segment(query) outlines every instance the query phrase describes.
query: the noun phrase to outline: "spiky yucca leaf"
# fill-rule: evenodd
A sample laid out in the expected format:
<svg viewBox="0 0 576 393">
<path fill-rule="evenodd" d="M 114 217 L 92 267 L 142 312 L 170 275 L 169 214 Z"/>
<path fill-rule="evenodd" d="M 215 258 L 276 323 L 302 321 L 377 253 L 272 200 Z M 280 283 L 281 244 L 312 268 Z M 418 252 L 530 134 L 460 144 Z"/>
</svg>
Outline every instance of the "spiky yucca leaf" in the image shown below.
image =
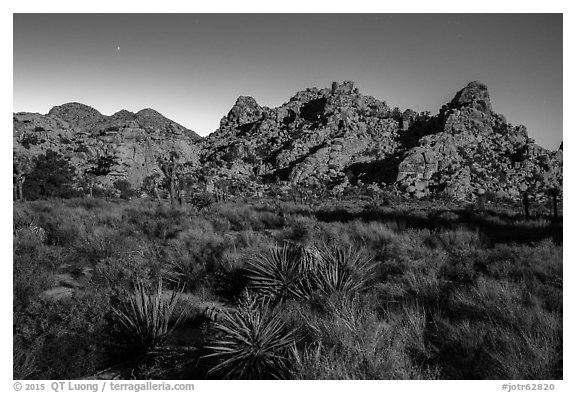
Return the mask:
<svg viewBox="0 0 576 393">
<path fill-rule="evenodd" d="M 285 244 L 281 247 L 276 247 L 266 251 L 256 256 L 253 260 L 249 262 L 247 270 L 250 282 L 248 286 L 259 294 L 269 298 L 280 300 L 285 300 L 289 298 L 302 298 L 306 297 L 309 291 L 309 272 L 314 269 L 316 259 L 306 248 L 287 244 Z"/>
<path fill-rule="evenodd" d="M 145 287 L 141 280 L 137 280 L 134 285 L 134 292 L 121 299 L 118 306 L 112 308 L 126 340 L 125 345 L 138 352 L 149 352 L 161 346 L 176 327 L 182 323 L 187 314 L 187 309 L 183 308 L 176 312 L 176 306 L 180 297 L 183 292 L 183 288 L 173 292 L 167 297 L 162 288 L 162 280 L 160 278 L 157 291 L 152 293 Z"/>
<path fill-rule="evenodd" d="M 206 348 L 212 352 L 204 358 L 213 358 L 219 362 L 210 369 L 209 373 L 219 375 L 227 379 L 280 379 L 286 376 L 290 366 L 289 351 L 295 342 L 294 336 L 281 317 L 277 308 L 271 307 L 268 301 L 264 301 L 248 296 L 237 311 L 225 313 L 220 320 L 214 323 L 216 337 Z"/>
<path fill-rule="evenodd" d="M 316 286 L 320 291 L 326 294 L 330 294 L 338 292 L 352 294 L 366 289 L 375 276 L 375 270 L 376 266 L 371 257 L 367 255 L 361 247 L 351 245 L 346 247 L 335 244 L 318 246 L 314 254 L 319 259 L 316 268 L 312 272 Z"/>
</svg>

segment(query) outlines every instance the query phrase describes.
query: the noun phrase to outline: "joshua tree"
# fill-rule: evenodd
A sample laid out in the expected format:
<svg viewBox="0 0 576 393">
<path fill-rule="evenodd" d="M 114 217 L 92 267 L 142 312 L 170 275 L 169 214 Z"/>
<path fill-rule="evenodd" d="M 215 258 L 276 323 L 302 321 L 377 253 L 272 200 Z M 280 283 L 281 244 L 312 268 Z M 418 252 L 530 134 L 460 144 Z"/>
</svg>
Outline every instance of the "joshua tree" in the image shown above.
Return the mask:
<svg viewBox="0 0 576 393">
<path fill-rule="evenodd" d="M 180 153 L 172 151 L 166 156 L 160 156 L 156 159 L 159 163 L 160 168 L 165 177 L 168 184 L 168 190 L 169 192 L 171 205 L 174 206 L 175 202 L 177 198 L 180 193 L 177 189 L 178 178 L 181 164 L 179 161 L 180 157 Z"/>
<path fill-rule="evenodd" d="M 160 205 L 161 203 L 161 199 L 158 187 L 160 183 L 160 175 L 159 173 L 155 173 L 145 178 L 143 184 L 143 188 L 148 191 L 153 191 L 151 192 L 155 195 Z"/>
<path fill-rule="evenodd" d="M 525 191 L 522 195 L 522 203 L 524 211 L 525 217 L 526 218 L 530 218 L 530 200 L 528 191 Z"/>
<path fill-rule="evenodd" d="M 18 201 L 24 201 L 23 186 L 27 175 L 31 172 L 34 167 L 34 163 L 28 157 L 14 154 L 13 159 L 13 189 L 14 199 Z"/>
<path fill-rule="evenodd" d="M 223 179 L 215 182 L 215 190 L 217 201 L 227 202 L 226 201 L 230 193 L 231 185 L 231 181 L 227 179 Z"/>
<path fill-rule="evenodd" d="M 554 188 L 549 189 L 548 193 L 552 200 L 553 214 L 554 219 L 558 219 L 558 206 L 557 208 L 558 201 L 558 197 L 560 193 L 560 189 L 556 187 L 552 187 Z"/>
<path fill-rule="evenodd" d="M 189 196 L 192 190 L 196 188 L 201 181 L 199 176 L 196 171 L 196 165 L 190 162 L 186 162 L 178 166 L 177 180 L 176 185 L 177 193 L 177 197 L 178 201 L 181 206 L 184 204 L 187 195 Z"/>
</svg>

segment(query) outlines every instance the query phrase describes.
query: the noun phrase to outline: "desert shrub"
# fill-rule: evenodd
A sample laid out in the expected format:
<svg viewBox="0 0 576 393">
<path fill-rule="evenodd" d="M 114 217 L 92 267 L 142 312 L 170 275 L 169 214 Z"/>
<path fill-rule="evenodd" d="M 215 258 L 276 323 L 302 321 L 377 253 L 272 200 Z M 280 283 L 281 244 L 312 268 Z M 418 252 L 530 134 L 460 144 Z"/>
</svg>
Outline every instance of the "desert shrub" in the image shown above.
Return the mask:
<svg viewBox="0 0 576 393">
<path fill-rule="evenodd" d="M 53 265 L 54 257 L 59 258 L 58 250 L 51 250 L 40 243 L 37 239 L 29 240 L 25 247 L 22 246 L 22 240 L 16 241 L 13 257 L 13 281 L 14 309 L 18 309 L 26 307 L 33 298 L 50 287 L 53 281 Z"/>
<path fill-rule="evenodd" d="M 336 293 L 354 294 L 366 290 L 375 278 L 376 266 L 371 256 L 367 254 L 366 250 L 358 246 L 351 245 L 347 246 L 343 246 L 332 243 L 328 245 L 322 245 L 314 249 L 312 253 L 316 258 L 317 261 L 310 270 L 313 277 L 315 288 L 325 295 L 330 295 Z"/>
<path fill-rule="evenodd" d="M 216 363 L 210 370 L 210 374 L 228 379 L 280 379 L 285 378 L 289 375 L 290 367 L 290 350 L 295 344 L 294 334 L 288 328 L 279 310 L 273 307 L 266 301 L 259 300 L 253 297 L 247 296 L 236 311 L 223 314 L 221 320 L 214 323 L 215 336 L 206 348 L 212 353 L 206 355 L 206 360 L 211 359 Z"/>
<path fill-rule="evenodd" d="M 134 237 L 123 233 L 117 229 L 102 225 L 96 225 L 88 229 L 85 234 L 77 243 L 74 249 L 76 255 L 79 262 L 84 262 L 90 265 L 94 265 L 101 260 L 107 258 L 117 258 L 126 257 L 131 253 L 139 250 L 140 240 Z"/>
<path fill-rule="evenodd" d="M 210 222 L 201 218 L 194 221 L 190 224 L 173 239 L 167 240 L 165 249 L 168 259 L 174 261 L 187 264 L 193 263 L 198 266 L 202 266 L 206 271 L 210 271 L 219 262 L 229 246 L 231 238 L 222 236 L 215 232 Z"/>
<path fill-rule="evenodd" d="M 102 346 L 107 328 L 106 316 L 109 305 L 109 298 L 105 295 L 81 296 L 58 302 L 35 299 L 24 309 L 14 313 L 14 357 L 15 361 L 14 378 L 37 378 L 72 379 L 85 377 L 94 373 L 106 365 L 107 359 Z"/>
<path fill-rule="evenodd" d="M 399 281 L 402 283 L 403 295 L 404 298 L 410 301 L 415 301 L 432 308 L 439 307 L 441 291 L 443 288 L 441 280 L 436 272 L 432 271 L 422 272 L 416 273 L 412 271 L 406 272 Z"/>
<path fill-rule="evenodd" d="M 167 240 L 176 238 L 186 223 L 188 216 L 178 209 L 165 208 L 160 206 L 153 209 L 142 209 L 130 207 L 124 211 L 123 218 L 136 229 L 150 240 L 159 240 L 166 243 Z"/>
<path fill-rule="evenodd" d="M 139 194 L 134 190 L 129 182 L 123 179 L 119 179 L 114 182 L 114 186 L 120 193 L 120 198 L 122 199 L 129 200 L 134 197 L 135 197 Z"/>
<path fill-rule="evenodd" d="M 151 281 L 158 275 L 153 266 L 155 261 L 146 255 L 133 254 L 126 257 L 107 257 L 100 260 L 95 265 L 93 270 L 92 283 L 101 290 L 106 290 L 110 289 L 119 290 L 125 289 L 128 290 L 133 287 L 133 283 L 139 279 Z"/>
<path fill-rule="evenodd" d="M 294 355 L 295 363 L 292 377 L 300 379 L 423 379 L 438 378 L 438 371 L 431 367 L 421 366 L 411 358 L 411 353 L 427 354 L 424 342 L 424 329 L 426 321 L 423 311 L 417 308 L 406 308 L 397 313 L 385 312 L 382 319 L 373 307 L 373 300 L 356 296 L 350 297 L 333 297 L 326 301 L 326 314 L 311 313 L 307 310 L 298 317 L 303 325 L 302 329 L 307 331 L 307 340 L 297 347 Z"/>
<path fill-rule="evenodd" d="M 227 204 L 223 204 L 214 209 L 214 213 L 228 219 L 233 230 L 246 230 L 250 229 L 254 230 L 258 230 L 270 228 L 282 228 L 284 225 L 284 219 L 274 212 L 268 211 L 269 210 L 255 208 L 249 205 L 245 206 L 240 206 Z"/>
<path fill-rule="evenodd" d="M 151 292 L 140 279 L 135 282 L 133 292 L 118 298 L 118 304 L 113 306 L 112 310 L 119 328 L 119 339 L 127 354 L 138 356 L 148 354 L 157 349 L 165 342 L 174 329 L 182 323 L 187 316 L 187 308 L 176 311 L 176 307 L 183 290 L 173 291 L 169 294 L 165 293 L 162 286 L 161 278 L 158 283 L 157 291 Z"/>
<path fill-rule="evenodd" d="M 36 145 L 40 143 L 42 143 L 41 142 L 40 138 L 36 135 L 32 134 L 26 134 L 20 141 L 20 142 L 24 148 L 29 149 L 31 145 Z"/>
<path fill-rule="evenodd" d="M 110 213 L 114 208 L 116 206 L 104 200 L 96 198 L 73 198 L 68 200 L 66 206 L 70 208 L 81 208 L 87 210 L 94 210 L 98 213 L 100 221 L 105 213 Z"/>
<path fill-rule="evenodd" d="M 493 364 L 492 375 L 505 379 L 562 379 L 562 329 L 560 325 L 554 330 L 546 330 L 530 331 L 519 334 L 501 330 L 489 335 L 489 355 Z"/>
<path fill-rule="evenodd" d="M 261 295 L 271 299 L 282 300 L 286 300 L 290 298 L 305 298 L 310 296 L 311 286 L 308 278 L 313 271 L 316 264 L 313 255 L 304 248 L 286 244 L 281 247 L 274 247 L 255 256 L 248 264 L 246 270 L 249 281 L 249 287 Z"/>
<path fill-rule="evenodd" d="M 193 194 L 190 201 L 193 206 L 198 210 L 196 211 L 201 211 L 206 209 L 210 207 L 212 204 L 216 202 L 214 195 L 210 193 L 206 192 L 203 192 L 199 193 Z"/>
<path fill-rule="evenodd" d="M 160 257 L 164 266 L 166 281 L 170 282 L 175 285 L 184 285 L 188 290 L 192 291 L 197 289 L 204 284 L 208 284 L 207 277 L 211 268 L 210 264 L 217 258 L 207 255 L 202 252 L 207 249 L 211 251 L 212 249 L 210 245 L 200 245 L 204 250 L 194 247 L 184 247 L 176 241 L 175 244 L 164 249 Z"/>
<path fill-rule="evenodd" d="M 462 250 L 469 251 L 483 248 L 483 242 L 478 230 L 471 230 L 461 226 L 452 230 L 444 230 L 434 234 L 430 239 L 434 241 L 434 245 L 448 250 Z"/>
<path fill-rule="evenodd" d="M 14 231 L 14 240 L 13 244 L 16 251 L 26 248 L 34 248 L 43 244 L 46 240 L 47 236 L 46 231 L 42 227 L 35 225 L 33 221 L 26 226 L 21 226 Z"/>
<path fill-rule="evenodd" d="M 518 331 L 508 326 L 504 326 L 489 322 L 476 322 L 466 319 L 452 321 L 440 318 L 435 320 L 432 344 L 437 347 L 436 360 L 441 367 L 446 378 L 455 379 L 517 378 L 522 379 L 557 379 L 562 377 L 562 329 L 559 323 L 551 327 L 542 326 L 535 330 L 526 330 Z"/>
<path fill-rule="evenodd" d="M 256 256 L 250 261 L 246 270 L 249 281 L 249 286 L 259 294 L 270 299 L 284 301 L 291 298 L 312 300 L 334 295 L 338 293 L 349 295 L 366 290 L 375 278 L 376 272 L 372 257 L 368 256 L 365 250 L 357 246 L 343 246 L 334 244 L 306 247 L 286 244 L 281 247 L 275 247 Z"/>
</svg>

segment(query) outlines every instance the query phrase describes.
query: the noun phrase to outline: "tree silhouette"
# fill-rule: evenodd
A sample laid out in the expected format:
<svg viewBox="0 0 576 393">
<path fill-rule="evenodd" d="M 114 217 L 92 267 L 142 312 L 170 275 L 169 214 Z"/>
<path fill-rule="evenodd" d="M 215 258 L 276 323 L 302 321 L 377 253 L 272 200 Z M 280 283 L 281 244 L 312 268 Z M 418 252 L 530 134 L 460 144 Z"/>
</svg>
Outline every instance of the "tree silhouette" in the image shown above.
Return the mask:
<svg viewBox="0 0 576 393">
<path fill-rule="evenodd" d="M 44 155 L 38 156 L 35 160 L 35 164 L 34 168 L 26 178 L 27 181 L 23 184 L 23 195 L 32 200 L 49 197 L 58 197 L 69 198 L 78 195 L 73 186 L 75 178 L 75 171 L 68 161 L 60 155 L 52 150 L 48 150 Z"/>
<path fill-rule="evenodd" d="M 171 151 L 169 154 L 157 157 L 158 162 L 161 170 L 164 175 L 166 180 L 170 198 L 171 205 L 174 206 L 176 198 L 180 195 L 180 189 L 177 190 L 178 182 L 178 178 L 180 174 L 181 165 L 180 158 L 181 158 L 179 153 L 175 151 Z"/>
<path fill-rule="evenodd" d="M 23 188 L 27 175 L 32 171 L 34 167 L 34 163 L 29 157 L 22 155 L 16 155 L 14 152 L 13 159 L 13 187 L 14 199 L 18 201 L 24 200 Z"/>
<path fill-rule="evenodd" d="M 85 176 L 89 184 L 89 197 L 93 197 L 93 189 L 96 181 L 101 177 L 106 176 L 112 171 L 112 167 L 118 164 L 116 156 L 109 155 L 107 156 L 100 156 L 97 160 L 93 161 L 93 166 L 88 169 L 85 173 Z"/>
</svg>

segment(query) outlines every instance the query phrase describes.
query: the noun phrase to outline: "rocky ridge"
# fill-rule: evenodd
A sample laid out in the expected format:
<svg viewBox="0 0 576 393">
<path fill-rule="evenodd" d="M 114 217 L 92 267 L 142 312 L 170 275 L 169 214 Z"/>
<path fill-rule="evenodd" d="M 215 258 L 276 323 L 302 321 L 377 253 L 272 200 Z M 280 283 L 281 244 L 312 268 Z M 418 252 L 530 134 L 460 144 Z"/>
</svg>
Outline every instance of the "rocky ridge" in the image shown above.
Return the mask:
<svg viewBox="0 0 576 393">
<path fill-rule="evenodd" d="M 326 187 L 336 195 L 348 188 L 370 185 L 375 189 L 390 189 L 397 193 L 417 198 L 440 194 L 455 200 L 473 200 L 489 192 L 499 197 L 517 199 L 524 191 L 543 196 L 550 188 L 562 188 L 562 149 L 549 151 L 535 144 L 523 126 L 513 126 L 502 116 L 493 111 L 487 87 L 479 82 L 470 82 L 434 115 L 389 107 L 386 102 L 361 94 L 351 81 L 340 84 L 334 82 L 330 88 L 310 88 L 295 94 L 289 101 L 277 108 L 260 106 L 253 97 L 241 96 L 220 123 L 219 129 L 204 139 L 151 109 L 145 109 L 136 113 L 121 111 L 111 116 L 104 116 L 91 107 L 76 103 L 55 107 L 46 115 L 23 113 L 14 114 L 14 154 L 33 157 L 49 149 L 61 152 L 82 173 L 96 157 L 104 155 L 114 155 L 118 163 L 105 181 L 120 178 L 126 179 L 134 188 L 140 187 L 145 177 L 161 172 L 158 158 L 175 152 L 194 179 L 242 179 L 263 189 L 268 184 L 295 184 L 312 187 Z"/>
<path fill-rule="evenodd" d="M 79 103 L 68 103 L 51 109 L 47 115 L 32 113 L 14 113 L 13 118 L 13 137 L 14 155 L 31 159 L 49 150 L 53 150 L 67 158 L 76 169 L 79 175 L 85 174 L 99 157 L 114 157 L 117 163 L 112 169 L 109 175 L 101 177 L 99 181 L 108 186 L 118 179 L 125 179 L 136 188 L 140 186 L 145 178 L 155 173 L 161 176 L 158 159 L 167 155 L 171 152 L 176 152 L 186 161 L 198 162 L 199 148 L 197 142 L 202 138 L 194 132 L 166 118 L 152 109 L 144 109 L 136 113 L 123 110 L 109 116 L 103 115 L 93 108 Z"/>
</svg>

